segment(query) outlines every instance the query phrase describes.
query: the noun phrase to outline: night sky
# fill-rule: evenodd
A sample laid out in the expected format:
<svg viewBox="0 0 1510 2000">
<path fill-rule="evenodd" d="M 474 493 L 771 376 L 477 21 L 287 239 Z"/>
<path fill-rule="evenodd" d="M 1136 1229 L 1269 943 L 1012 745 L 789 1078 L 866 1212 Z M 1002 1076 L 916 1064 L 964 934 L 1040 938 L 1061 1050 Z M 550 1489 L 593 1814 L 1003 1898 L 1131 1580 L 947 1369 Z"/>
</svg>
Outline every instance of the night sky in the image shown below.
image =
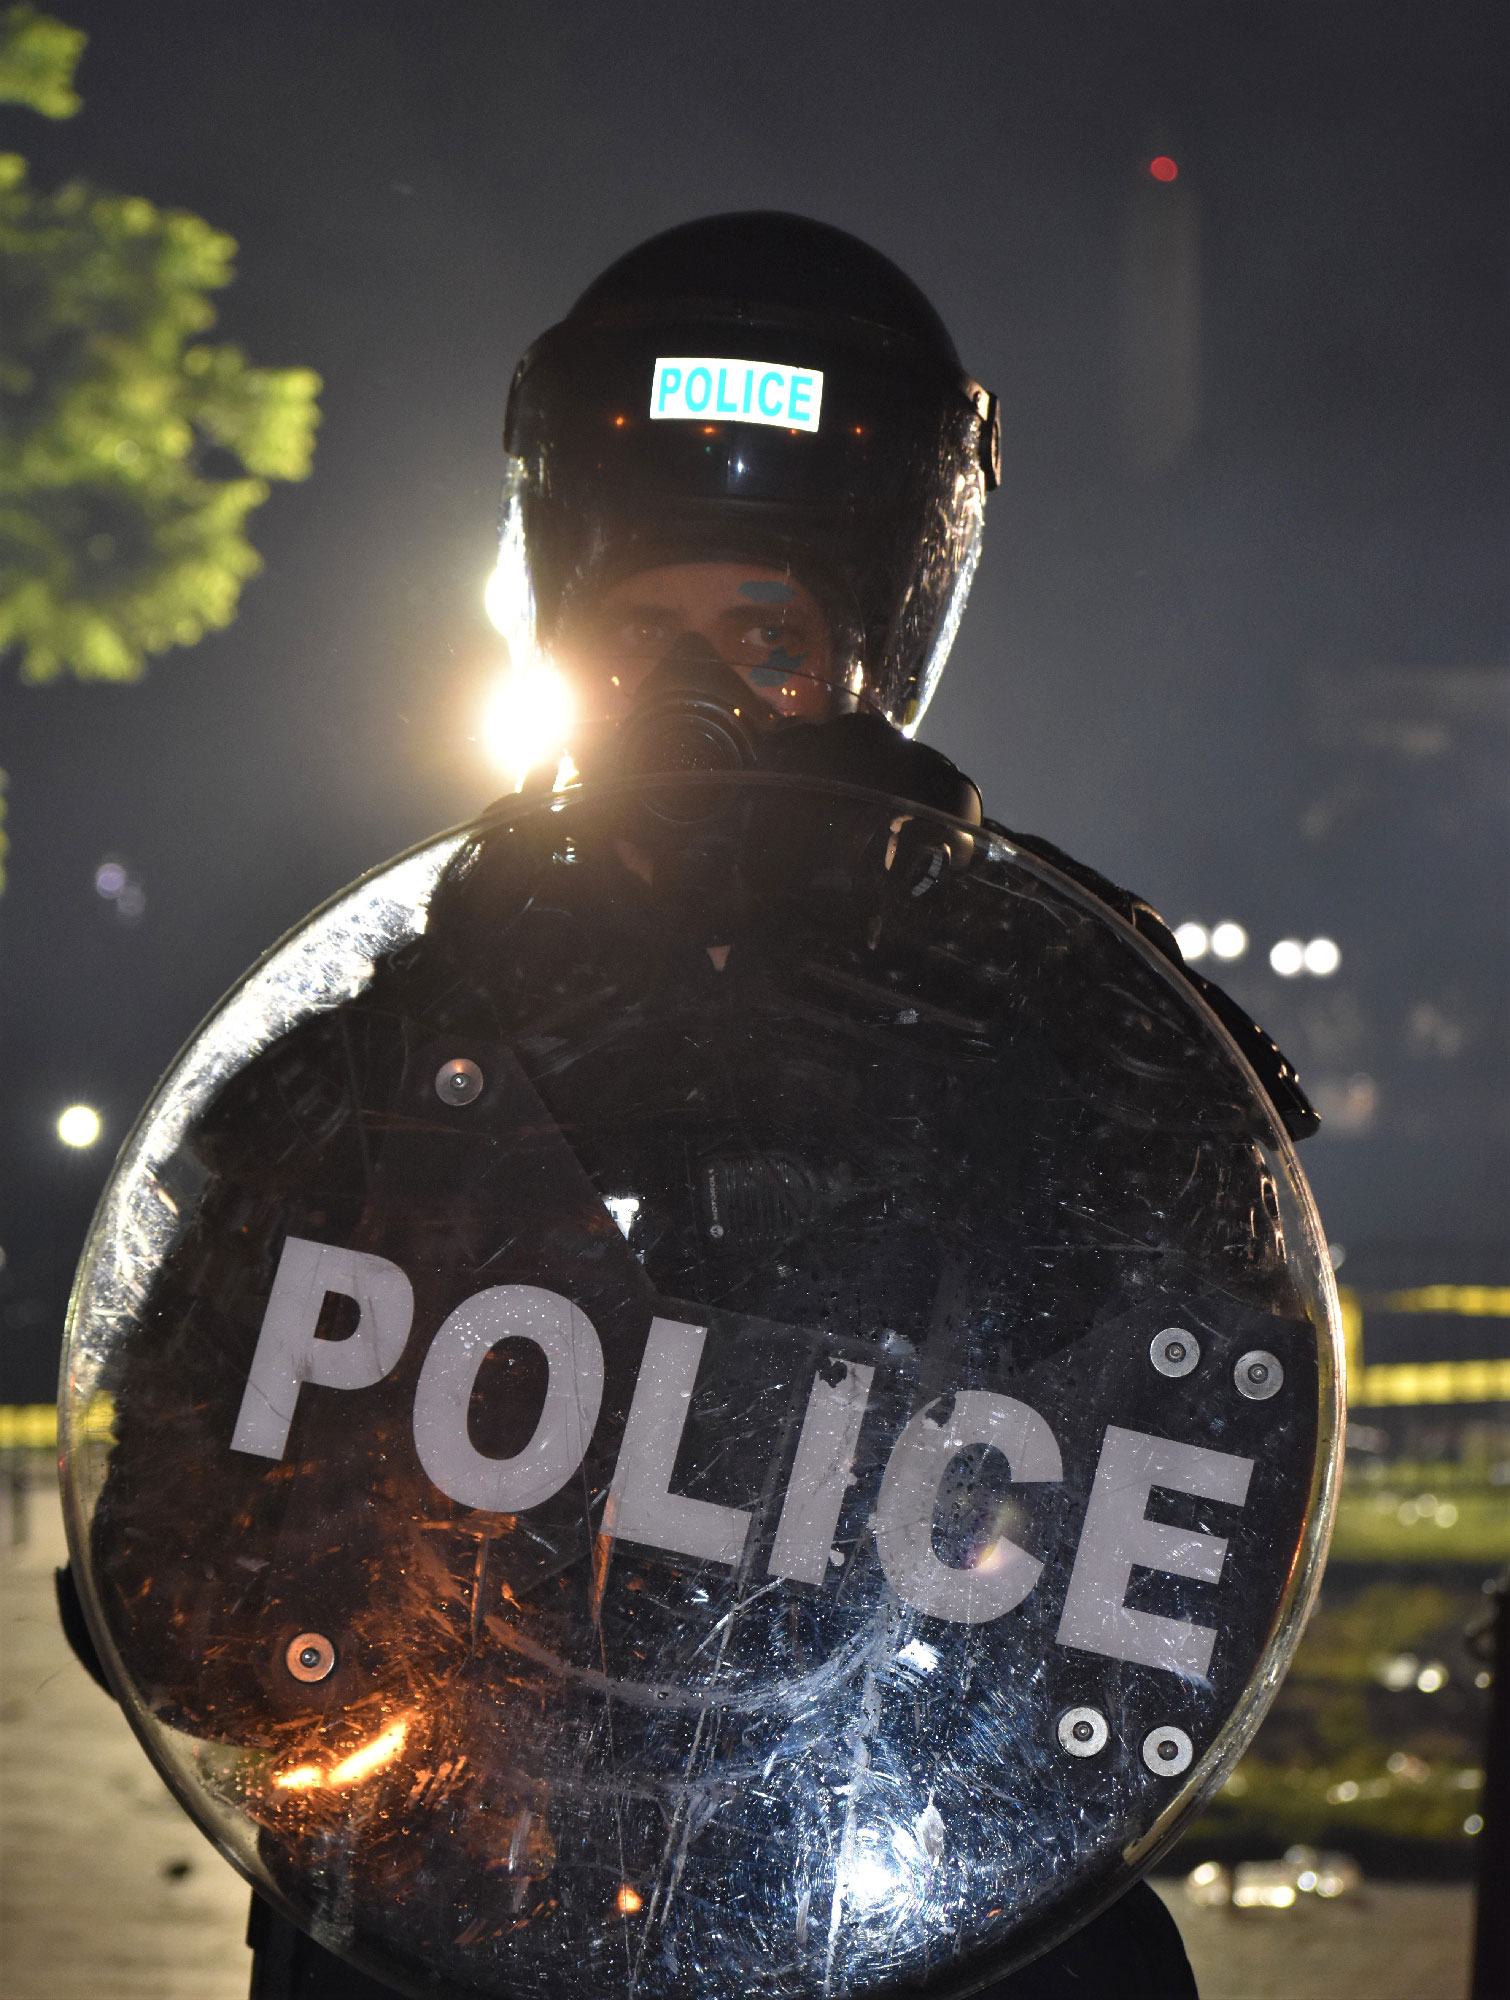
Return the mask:
<svg viewBox="0 0 1510 2000">
<path fill-rule="evenodd" d="M 326 381 L 313 478 L 278 491 L 251 528 L 267 564 L 228 631 L 158 660 L 137 687 L 0 686 L 0 761 L 10 773 L 11 884 L 0 906 L 0 1401 L 50 1397 L 69 1275 L 109 1159 L 159 1072 L 218 995 L 280 932 L 362 869 L 483 805 L 501 786 L 474 734 L 502 650 L 481 613 L 502 473 L 499 434 L 512 365 L 603 265 L 640 238 L 697 212 L 791 207 L 857 232 L 896 259 L 936 300 L 969 370 L 1003 397 L 1005 482 L 988 507 L 987 552 L 950 672 L 921 733 L 972 772 L 994 817 L 1045 835 L 1181 919 L 1239 919 L 1254 949 L 1225 981 L 1334 1100 L 1364 1108 L 1303 1149 L 1330 1235 L 1351 1246 L 1406 1245 L 1426 1280 L 1505 1281 L 1510 1103 L 1506 1074 L 1507 422 L 1505 27 L 1502 5 L 852 4 L 435 4 L 262 0 L 255 7 L 89 1 L 56 10 L 91 33 L 71 123 L 0 110 L 0 147 L 26 153 L 43 187 L 74 175 L 201 214 L 241 243 L 218 331 L 263 365 L 312 365 Z M 1186 446 L 1157 470 L 1133 462 L 1126 445 L 1128 244 L 1152 153 L 1172 155 L 1199 236 L 1200 418 Z M 1289 933 L 1335 937 L 1344 963 L 1331 982 L 1275 978 L 1267 947 Z M 145 887 L 145 913 L 130 925 L 93 888 L 103 858 L 118 855 Z M 52 1123 L 75 1098 L 101 1107 L 107 1141 L 69 1155 Z"/>
</svg>

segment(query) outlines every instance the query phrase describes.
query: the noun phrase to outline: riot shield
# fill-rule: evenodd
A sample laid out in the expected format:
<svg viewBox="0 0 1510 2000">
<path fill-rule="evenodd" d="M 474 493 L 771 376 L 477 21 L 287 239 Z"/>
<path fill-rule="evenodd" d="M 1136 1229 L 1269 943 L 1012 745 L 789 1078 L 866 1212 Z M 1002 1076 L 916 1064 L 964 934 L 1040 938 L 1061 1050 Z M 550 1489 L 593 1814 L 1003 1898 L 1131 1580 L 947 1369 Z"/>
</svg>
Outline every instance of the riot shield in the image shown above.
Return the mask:
<svg viewBox="0 0 1510 2000">
<path fill-rule="evenodd" d="M 1338 1462 L 1340 1347 L 1332 1276 L 1306 1183 L 1258 1083 L 1180 972 L 1090 895 L 1000 838 L 877 795 L 797 779 L 691 777 L 514 802 L 372 874 L 289 935 L 212 1015 L 171 1070 L 122 1153 L 85 1252 L 71 1314 L 62 1405 L 70 1540 L 94 1637 L 134 1728 L 184 1805 L 260 1893 L 330 1948 L 406 1993 L 539 2000 L 972 1991 L 1053 1944 L 1128 1885 L 1220 1783 L 1252 1734 L 1298 1639 L 1328 1538 Z"/>
</svg>

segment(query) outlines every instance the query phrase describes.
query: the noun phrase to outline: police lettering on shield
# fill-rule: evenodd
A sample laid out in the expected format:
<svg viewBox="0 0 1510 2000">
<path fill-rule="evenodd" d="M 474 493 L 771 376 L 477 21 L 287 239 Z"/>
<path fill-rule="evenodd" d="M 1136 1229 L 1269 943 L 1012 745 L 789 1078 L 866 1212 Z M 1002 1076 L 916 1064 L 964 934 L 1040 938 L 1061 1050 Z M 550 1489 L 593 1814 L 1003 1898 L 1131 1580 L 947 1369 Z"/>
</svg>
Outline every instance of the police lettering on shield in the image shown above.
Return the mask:
<svg viewBox="0 0 1510 2000">
<path fill-rule="evenodd" d="M 415 1454 L 440 1492 L 463 1504 L 514 1514 L 551 1499 L 577 1473 L 601 1405 L 604 1357 L 594 1328 L 569 1301 L 529 1286 L 493 1287 L 453 1311 L 433 1340 L 418 1384 L 414 1413 Z M 1141 1509 L 1157 1485 L 1243 1506 L 1254 1461 L 1108 1426 L 1100 1454 L 1057 1641 L 1114 1657 L 1204 1677 L 1217 1632 L 1126 1608 L 1132 1565 L 1217 1583 L 1227 1543 L 1210 1534 L 1182 1535 L 1149 1521 Z M 1043 1565 L 1003 1537 L 968 1568 L 941 1563 L 931 1547 L 941 1484 L 956 1456 L 974 1445 L 993 1445 L 1016 1482 L 1062 1479 L 1060 1450 L 1045 1420 L 1024 1404 L 969 1389 L 912 1417 L 890 1452 L 873 1524 L 882 1569 L 903 1603 L 953 1623 L 976 1624 L 1013 1610 L 1037 1584 Z M 369 1387 L 396 1364 L 408 1338 L 413 1293 L 403 1273 L 387 1261 L 289 1238 L 285 1243 L 232 1441 L 234 1449 L 281 1459 L 301 1382 L 348 1389 Z M 706 1328 L 656 1319 L 635 1386 L 605 1518 L 614 1538 L 729 1565 L 738 1563 L 751 1524 L 749 1515 L 669 1492 Z M 861 1369 L 841 1457 L 830 1412 L 834 1389 L 821 1370 L 814 1379 L 797 1445 L 797 1491 L 785 1491 L 769 1573 L 822 1587 L 872 1371 Z M 467 1433 L 467 1411 L 482 1364 L 499 1341 L 533 1342 L 547 1365 L 547 1389 L 533 1433 L 521 1451 L 502 1461 L 478 1454 Z M 315 1338 L 321 1308 L 332 1291 L 359 1304 L 358 1326 L 339 1343 Z M 825 1512 L 804 1473 L 815 1453 L 824 1470 Z"/>
</svg>

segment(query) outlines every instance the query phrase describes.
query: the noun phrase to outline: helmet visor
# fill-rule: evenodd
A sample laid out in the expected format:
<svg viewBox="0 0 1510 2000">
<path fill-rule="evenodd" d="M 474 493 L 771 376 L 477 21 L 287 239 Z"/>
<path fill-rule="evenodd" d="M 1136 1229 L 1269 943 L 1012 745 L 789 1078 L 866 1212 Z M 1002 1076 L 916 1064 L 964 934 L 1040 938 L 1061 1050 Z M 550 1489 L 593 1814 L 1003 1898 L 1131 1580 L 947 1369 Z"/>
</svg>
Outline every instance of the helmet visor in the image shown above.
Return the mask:
<svg viewBox="0 0 1510 2000">
<path fill-rule="evenodd" d="M 981 450 L 984 394 L 908 339 L 855 323 L 836 333 L 832 323 L 711 315 L 557 327 L 524 359 L 511 398 L 507 442 L 519 461 L 520 528 L 543 640 L 552 647 L 596 617 L 604 600 L 647 572 L 721 563 L 751 566 L 750 585 L 781 584 L 820 607 L 827 625 L 827 659 L 820 671 L 813 648 L 777 643 L 798 674 L 823 681 L 835 698 L 865 700 L 898 721 L 909 721 L 978 530 L 983 493 Z"/>
</svg>

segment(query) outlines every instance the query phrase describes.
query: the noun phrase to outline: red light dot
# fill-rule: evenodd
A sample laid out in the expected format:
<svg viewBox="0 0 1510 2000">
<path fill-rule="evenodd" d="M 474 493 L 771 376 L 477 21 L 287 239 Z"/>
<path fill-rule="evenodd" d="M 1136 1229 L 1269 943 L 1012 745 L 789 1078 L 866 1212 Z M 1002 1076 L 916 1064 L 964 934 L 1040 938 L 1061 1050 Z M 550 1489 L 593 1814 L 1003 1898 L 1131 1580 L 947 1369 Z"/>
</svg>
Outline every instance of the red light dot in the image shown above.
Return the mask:
<svg viewBox="0 0 1510 2000">
<path fill-rule="evenodd" d="M 1158 156 L 1149 161 L 1148 170 L 1151 177 L 1160 182 L 1169 183 L 1177 178 L 1179 170 L 1177 163 L 1173 158 L 1166 156 Z"/>
</svg>

